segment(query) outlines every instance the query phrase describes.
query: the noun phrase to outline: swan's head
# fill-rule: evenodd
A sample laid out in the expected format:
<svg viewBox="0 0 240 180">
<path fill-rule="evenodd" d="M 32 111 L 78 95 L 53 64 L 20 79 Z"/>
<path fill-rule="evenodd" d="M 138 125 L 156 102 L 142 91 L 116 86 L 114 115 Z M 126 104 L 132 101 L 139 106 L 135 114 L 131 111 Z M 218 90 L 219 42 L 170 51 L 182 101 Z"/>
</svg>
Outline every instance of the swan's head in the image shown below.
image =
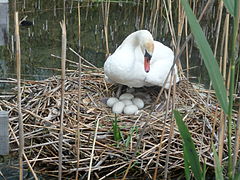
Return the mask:
<svg viewBox="0 0 240 180">
<path fill-rule="evenodd" d="M 151 60 L 154 48 L 154 45 L 153 40 L 151 41 L 144 42 L 146 43 L 143 45 L 144 49 L 144 69 L 146 73 L 147 71 L 147 74 L 150 70 L 150 60 Z"/>
<path fill-rule="evenodd" d="M 140 30 L 136 32 L 137 38 L 141 48 L 144 55 L 144 69 L 146 73 L 147 71 L 147 74 L 150 70 L 150 61 L 152 57 L 154 49 L 154 41 L 152 35 L 149 31 L 145 30 Z"/>
</svg>

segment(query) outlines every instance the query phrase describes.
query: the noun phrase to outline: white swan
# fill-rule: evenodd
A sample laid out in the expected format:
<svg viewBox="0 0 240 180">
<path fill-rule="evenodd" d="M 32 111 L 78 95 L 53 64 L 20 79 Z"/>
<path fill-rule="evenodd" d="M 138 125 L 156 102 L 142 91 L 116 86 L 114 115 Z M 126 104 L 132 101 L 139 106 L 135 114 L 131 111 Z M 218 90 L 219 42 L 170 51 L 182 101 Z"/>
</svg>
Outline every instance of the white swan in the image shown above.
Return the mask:
<svg viewBox="0 0 240 180">
<path fill-rule="evenodd" d="M 108 57 L 104 64 L 105 79 L 109 82 L 122 84 L 130 87 L 134 87 L 151 86 L 155 85 L 159 86 L 163 86 L 165 80 L 173 64 L 174 56 L 173 51 L 169 48 L 158 41 L 154 41 L 152 36 L 150 32 L 146 30 L 140 30 L 135 32 L 134 32 L 127 37 L 111 56 Z M 179 80 L 176 65 L 175 66 L 176 82 L 180 81 Z M 170 78 L 168 78 L 165 88 L 169 89 L 170 85 Z"/>
</svg>

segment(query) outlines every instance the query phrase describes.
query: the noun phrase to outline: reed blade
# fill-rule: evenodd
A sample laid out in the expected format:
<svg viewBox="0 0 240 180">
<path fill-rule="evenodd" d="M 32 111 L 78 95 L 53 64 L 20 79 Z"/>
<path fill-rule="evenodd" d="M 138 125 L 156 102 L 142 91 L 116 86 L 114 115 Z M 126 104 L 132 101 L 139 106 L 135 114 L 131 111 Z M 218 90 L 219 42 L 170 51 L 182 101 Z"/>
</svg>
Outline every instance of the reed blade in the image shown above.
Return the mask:
<svg viewBox="0 0 240 180">
<path fill-rule="evenodd" d="M 185 146 L 183 146 L 184 155 L 183 153 L 184 157 L 184 168 L 185 176 L 186 180 L 190 180 L 191 178 L 190 174 L 190 170 L 189 165 L 190 167 L 188 160 L 186 156 L 187 152 Z"/>
<path fill-rule="evenodd" d="M 214 146 L 212 144 L 212 149 L 214 154 L 215 166 L 214 170 L 215 168 L 215 173 L 216 179 L 220 180 L 224 180 L 223 176 L 222 169 L 219 159 L 219 158 L 216 151 Z"/>
<path fill-rule="evenodd" d="M 234 15 L 234 0 L 223 0 L 224 4 L 228 11 L 231 15 Z"/>
<path fill-rule="evenodd" d="M 224 81 L 222 76 L 220 72 L 218 64 L 215 58 L 208 42 L 198 22 L 189 5 L 187 1 L 185 0 L 181 0 L 181 2 L 184 8 L 186 14 L 188 18 L 188 21 L 195 39 L 196 43 L 197 44 L 204 61 L 205 65 L 207 69 L 215 91 L 217 97 L 225 113 L 228 114 L 228 107 L 229 105 L 227 97 L 227 93 L 224 85 Z"/>
<path fill-rule="evenodd" d="M 113 130 L 114 140 L 118 142 L 121 140 L 121 134 L 120 129 L 118 125 L 118 119 L 116 114 L 115 113 L 115 117 L 113 121 Z"/>
<path fill-rule="evenodd" d="M 187 160 L 188 163 L 191 167 L 191 169 L 194 175 L 195 179 L 200 180 L 202 179 L 202 170 L 200 164 L 199 158 L 195 148 L 195 146 L 193 142 L 190 134 L 187 127 L 184 122 L 182 117 L 178 111 L 174 110 L 174 116 L 176 120 L 177 125 L 181 136 L 183 140 L 184 152 L 184 160 Z"/>
</svg>

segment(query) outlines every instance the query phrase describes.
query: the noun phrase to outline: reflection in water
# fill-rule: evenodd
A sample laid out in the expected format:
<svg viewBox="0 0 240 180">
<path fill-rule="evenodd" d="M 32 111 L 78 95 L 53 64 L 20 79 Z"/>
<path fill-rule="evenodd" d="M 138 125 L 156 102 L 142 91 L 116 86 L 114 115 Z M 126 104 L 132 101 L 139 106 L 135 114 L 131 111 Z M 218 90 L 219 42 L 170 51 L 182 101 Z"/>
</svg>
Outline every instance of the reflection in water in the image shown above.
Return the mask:
<svg viewBox="0 0 240 180">
<path fill-rule="evenodd" d="M 44 79 L 50 76 L 59 74 L 59 72 L 51 69 L 60 67 L 60 60 L 53 57 L 50 55 L 52 54 L 60 56 L 61 52 L 61 29 L 59 23 L 63 18 L 63 8 L 62 1 L 52 1 L 43 0 L 39 1 L 24 1 L 25 5 L 22 0 L 17 4 L 17 8 L 19 11 L 20 19 L 26 19 L 22 22 L 32 22 L 33 26 L 24 26 L 30 23 L 24 23 L 20 27 L 21 50 L 22 60 L 22 78 L 27 79 L 33 79 L 37 80 Z M 86 2 L 81 4 L 81 49 L 80 54 L 86 59 L 97 66 L 101 68 L 106 57 L 106 51 L 103 27 L 103 21 L 101 3 Z M 135 25 L 136 17 L 129 15 L 136 10 L 135 4 L 123 3 L 112 3 L 111 5 L 109 19 L 109 42 L 110 52 L 113 52 L 118 45 L 119 45 L 126 35 L 135 30 Z M 78 51 L 78 26 L 77 3 L 73 3 L 66 2 L 66 14 L 67 34 L 68 46 Z M 14 61 L 14 55 L 11 59 L 9 54 L 6 54 L 9 68 L 7 71 L 8 77 L 15 77 Z M 67 58 L 78 62 L 78 57 L 68 50 L 67 54 Z M 11 20 L 10 32 L 14 36 L 13 19 L 13 8 L 10 8 Z M 13 7 L 13 3 L 10 1 L 10 7 Z"/>
<path fill-rule="evenodd" d="M 16 7 L 19 12 L 20 19 L 25 21 L 20 27 L 21 51 L 22 59 L 22 79 L 29 79 L 40 80 L 60 73 L 54 69 L 60 68 L 60 60 L 50 55 L 61 56 L 61 30 L 59 22 L 63 20 L 63 1 L 35 0 L 19 0 Z M 143 4 L 139 3 L 141 1 L 128 1 L 128 3 L 111 3 L 109 13 L 108 32 L 109 52 L 113 53 L 116 48 L 122 41 L 130 33 L 139 29 L 147 29 L 151 31 L 153 24 L 152 20 L 154 16 L 152 9 L 154 1 L 147 1 L 144 11 L 145 15 L 142 17 L 143 8 Z M 103 16 L 102 3 L 98 3 L 87 0 L 81 2 L 81 43 L 80 55 L 98 67 L 102 67 L 106 57 L 106 46 L 104 34 L 104 20 Z M 13 41 L 0 52 L 0 59 L 4 59 L 4 63 L 0 64 L 6 64 L 4 75 L 0 70 L 0 77 L 7 77 L 16 78 L 14 52 L 14 26 L 13 28 L 14 1 L 9 1 L 10 13 L 10 39 Z M 68 46 L 79 52 L 78 41 L 78 24 L 77 1 L 66 1 L 66 12 L 67 40 Z M 153 33 L 155 39 L 162 42 L 168 46 L 172 46 L 170 33 L 167 21 L 164 17 L 165 15 L 161 14 L 154 25 L 155 29 Z M 74 61 L 78 62 L 78 57 L 69 50 L 67 52 L 67 58 Z M 198 54 L 195 54 L 194 63 L 200 65 Z M 67 68 L 72 69 L 71 65 L 67 64 Z M 184 65 L 185 60 L 181 61 Z M 177 27 L 177 22 L 175 26 Z"/>
<path fill-rule="evenodd" d="M 9 25 L 9 7 L 8 0 L 0 0 L 0 49 L 1 51 L 2 47 L 8 43 Z M 7 65 L 6 57 L 3 57 L 1 56 L 2 52 L 0 52 L 0 77 L 3 78 L 7 77 L 9 71 L 8 64 Z M 0 83 L 0 88 L 3 89 L 4 89 L 9 85 Z"/>
<path fill-rule="evenodd" d="M 0 0 L 0 46 L 7 44 L 8 39 L 9 25 L 8 3 L 8 0 Z"/>
</svg>

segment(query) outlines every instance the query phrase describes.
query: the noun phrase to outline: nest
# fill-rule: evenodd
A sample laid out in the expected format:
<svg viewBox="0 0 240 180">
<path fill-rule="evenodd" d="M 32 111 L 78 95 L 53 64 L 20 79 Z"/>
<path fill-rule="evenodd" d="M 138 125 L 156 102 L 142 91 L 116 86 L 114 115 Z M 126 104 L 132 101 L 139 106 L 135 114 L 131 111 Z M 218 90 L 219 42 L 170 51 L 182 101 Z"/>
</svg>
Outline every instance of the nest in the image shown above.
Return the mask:
<svg viewBox="0 0 240 180">
<path fill-rule="evenodd" d="M 116 89 L 116 85 L 107 84 L 104 80 L 104 75 L 102 69 L 98 69 L 86 66 L 83 66 L 81 81 L 81 100 L 79 105 L 78 100 L 79 96 L 78 89 L 79 79 L 77 71 L 68 73 L 65 83 L 65 93 L 63 141 L 63 177 L 74 178 L 77 170 L 83 179 L 87 177 L 89 170 L 91 170 L 91 177 L 101 179 L 112 177 L 141 177 L 141 179 L 151 179 L 156 169 L 160 178 L 166 170 L 171 178 L 179 176 L 184 167 L 182 139 L 181 138 L 172 114 L 172 110 L 174 106 L 184 115 L 184 120 L 188 126 L 199 154 L 201 162 L 205 162 L 209 167 L 213 167 L 213 157 L 211 153 L 211 143 L 218 144 L 217 132 L 219 124 L 216 120 L 220 115 L 220 110 L 213 92 L 208 91 L 199 86 L 194 85 L 187 81 L 181 81 L 176 86 L 176 92 L 165 96 L 169 92 L 165 91 L 156 106 L 152 106 L 158 95 L 160 88 L 142 88 L 135 90 L 147 93 L 150 97 L 150 101 L 146 103 L 145 107 L 135 115 L 114 115 L 104 102 L 107 97 L 113 96 Z M 25 149 L 24 151 L 29 162 L 35 171 L 44 174 L 52 176 L 57 176 L 58 172 L 58 161 L 60 120 L 61 88 L 61 78 L 57 76 L 41 81 L 26 81 L 22 87 L 22 111 L 24 127 Z M 10 121 L 10 139 L 12 152 L 17 152 L 18 148 L 18 120 L 17 95 L 7 100 L 1 100 L 1 109 L 9 111 Z M 121 141 L 114 141 L 113 130 L 113 121 L 117 121 L 121 134 Z M 80 134 L 80 147 L 79 168 L 77 168 L 77 131 L 78 127 Z M 80 119 L 78 119 L 78 109 L 80 109 Z"/>
</svg>

